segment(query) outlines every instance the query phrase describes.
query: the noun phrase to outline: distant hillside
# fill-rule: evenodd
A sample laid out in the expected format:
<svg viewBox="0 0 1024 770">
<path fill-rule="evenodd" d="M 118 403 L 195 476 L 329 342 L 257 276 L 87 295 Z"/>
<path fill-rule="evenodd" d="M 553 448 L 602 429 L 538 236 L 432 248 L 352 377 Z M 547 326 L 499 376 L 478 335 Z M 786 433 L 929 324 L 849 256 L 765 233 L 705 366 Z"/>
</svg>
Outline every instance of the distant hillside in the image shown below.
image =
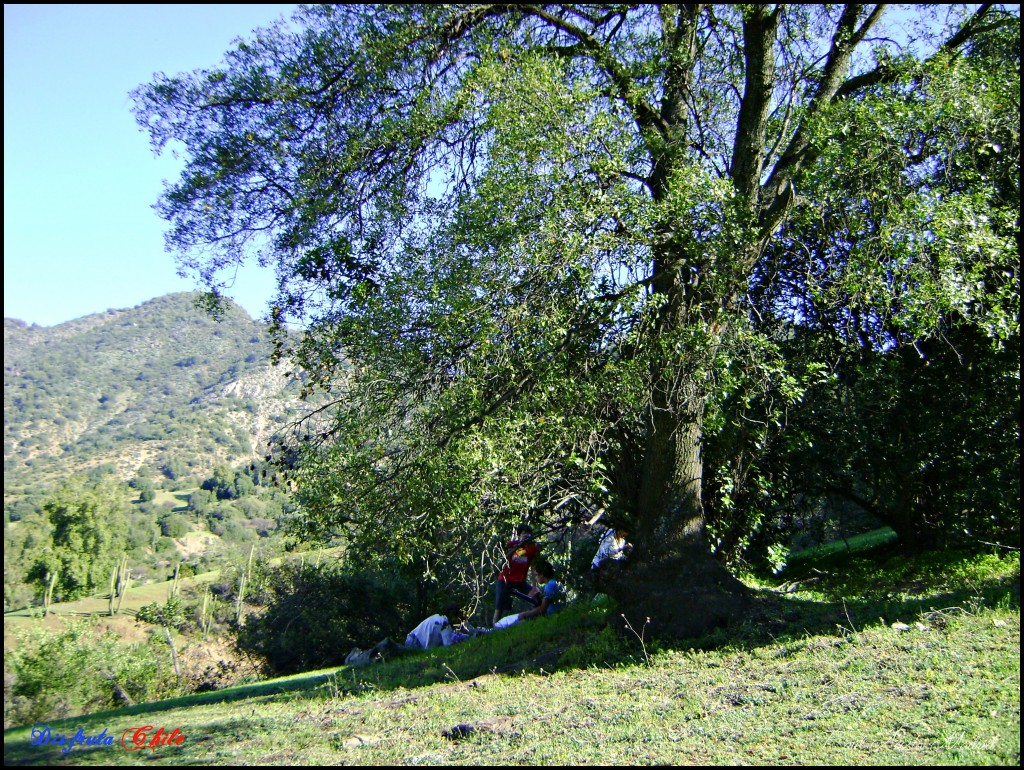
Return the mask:
<svg viewBox="0 0 1024 770">
<path fill-rule="evenodd" d="M 177 293 L 154 299 L 131 309 L 111 310 L 51 327 L 28 326 L 20 320 L 4 319 L 4 444 L 5 502 L 80 471 L 111 465 L 124 478 L 130 478 L 144 465 L 150 472 L 205 474 L 219 463 L 238 464 L 264 452 L 267 440 L 287 422 L 298 406 L 298 383 L 286 377 L 286 367 L 270 366 L 270 343 L 265 327 L 251 319 L 240 306 L 231 304 L 219 322 L 195 306 L 195 293 Z"/>
</svg>

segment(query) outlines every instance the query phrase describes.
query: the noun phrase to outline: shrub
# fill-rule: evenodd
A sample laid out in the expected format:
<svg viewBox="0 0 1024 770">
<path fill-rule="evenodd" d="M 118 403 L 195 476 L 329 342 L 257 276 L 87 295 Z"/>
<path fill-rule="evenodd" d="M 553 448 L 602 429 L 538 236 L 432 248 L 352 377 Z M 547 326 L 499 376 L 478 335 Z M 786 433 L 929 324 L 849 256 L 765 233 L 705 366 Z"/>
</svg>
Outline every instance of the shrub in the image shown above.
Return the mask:
<svg viewBox="0 0 1024 770">
<path fill-rule="evenodd" d="M 179 514 L 171 513 L 161 517 L 159 523 L 162 534 L 166 537 L 176 538 L 185 536 L 192 530 L 189 521 L 184 517 Z"/>
<path fill-rule="evenodd" d="M 274 674 L 287 674 L 342 664 L 347 653 L 355 646 L 367 647 L 388 636 L 401 636 L 421 620 L 425 602 L 422 587 L 402 576 L 399 570 L 351 571 L 332 563 L 319 566 L 283 566 L 268 577 L 267 592 L 268 604 L 262 613 L 250 617 L 238 631 L 237 642 L 240 649 L 260 655 Z"/>
<path fill-rule="evenodd" d="M 180 597 L 172 596 L 163 604 L 155 602 L 142 606 L 138 611 L 136 616 L 138 620 L 155 625 L 173 627 L 179 631 L 184 630 L 190 626 L 188 611 Z"/>
<path fill-rule="evenodd" d="M 5 719 L 5 726 L 52 720 L 175 695 L 181 692 L 164 650 L 157 651 L 148 643 L 126 645 L 113 632 L 99 633 L 83 620 L 75 620 L 55 632 L 40 627 L 18 632 L 16 645 L 5 656 L 5 681 L 14 683 L 5 689 Z"/>
</svg>

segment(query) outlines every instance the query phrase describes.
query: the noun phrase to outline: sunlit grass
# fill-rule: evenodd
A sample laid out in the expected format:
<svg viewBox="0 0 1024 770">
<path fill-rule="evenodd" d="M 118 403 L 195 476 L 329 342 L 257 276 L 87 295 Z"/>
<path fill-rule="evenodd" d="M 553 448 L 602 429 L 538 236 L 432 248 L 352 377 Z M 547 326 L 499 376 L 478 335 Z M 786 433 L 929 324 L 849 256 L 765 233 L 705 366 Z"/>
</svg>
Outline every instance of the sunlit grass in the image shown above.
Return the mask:
<svg viewBox="0 0 1024 770">
<path fill-rule="evenodd" d="M 822 765 L 1019 764 L 1019 557 L 1015 554 L 869 558 L 866 554 L 811 574 L 793 590 L 766 591 L 747 624 L 673 646 L 654 642 L 643 651 L 637 639 L 616 636 L 601 624 L 608 606 L 578 604 L 557 617 L 544 618 L 455 646 L 356 669 L 343 667 L 59 723 L 62 732 L 117 732 L 142 723 L 181 729 L 183 745 L 147 753 L 158 761 L 174 764 L 515 764 L 558 765 L 603 764 L 818 764 Z M 59 751 L 30 745 L 27 728 L 5 733 L 5 761 L 32 764 L 134 764 L 140 755 L 117 748 Z"/>
</svg>

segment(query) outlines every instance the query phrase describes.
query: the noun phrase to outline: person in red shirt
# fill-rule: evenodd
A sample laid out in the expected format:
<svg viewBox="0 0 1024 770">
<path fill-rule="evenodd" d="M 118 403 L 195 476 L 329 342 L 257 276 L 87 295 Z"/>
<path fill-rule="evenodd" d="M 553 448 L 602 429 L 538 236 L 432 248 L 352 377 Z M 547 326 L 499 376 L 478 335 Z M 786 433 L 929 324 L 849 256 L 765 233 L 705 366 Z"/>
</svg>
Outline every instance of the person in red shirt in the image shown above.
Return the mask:
<svg viewBox="0 0 1024 770">
<path fill-rule="evenodd" d="M 539 546 L 533 541 L 531 528 L 524 523 L 517 527 L 515 537 L 509 541 L 505 548 L 506 565 L 498 575 L 496 586 L 496 607 L 492 625 L 512 610 L 512 600 L 514 595 L 534 604 L 539 603 L 537 597 L 538 590 L 527 581 L 531 564 L 540 552 Z"/>
</svg>

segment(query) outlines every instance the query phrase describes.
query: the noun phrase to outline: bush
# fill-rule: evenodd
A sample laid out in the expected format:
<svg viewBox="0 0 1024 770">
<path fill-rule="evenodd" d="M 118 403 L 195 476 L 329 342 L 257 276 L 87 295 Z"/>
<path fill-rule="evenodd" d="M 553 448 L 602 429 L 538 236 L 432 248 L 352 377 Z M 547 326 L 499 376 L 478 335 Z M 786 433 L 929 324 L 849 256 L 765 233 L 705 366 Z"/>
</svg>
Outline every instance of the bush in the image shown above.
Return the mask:
<svg viewBox="0 0 1024 770">
<path fill-rule="evenodd" d="M 163 604 L 155 602 L 142 606 L 138 611 L 136 616 L 138 620 L 155 625 L 172 627 L 180 631 L 186 630 L 190 625 L 187 609 L 179 596 L 172 596 Z"/>
<path fill-rule="evenodd" d="M 99 633 L 83 620 L 77 620 L 56 631 L 39 628 L 18 632 L 14 648 L 4 656 L 6 682 L 14 682 L 9 688 L 5 687 L 5 726 L 48 721 L 181 694 L 165 652 L 154 650 L 147 642 L 128 646 L 112 632 Z"/>
<path fill-rule="evenodd" d="M 175 538 L 179 538 L 188 534 L 191 530 L 191 526 L 188 520 L 179 514 L 171 513 L 161 517 L 159 521 L 162 535 L 166 537 Z"/>
<path fill-rule="evenodd" d="M 422 619 L 426 606 L 434 606 L 433 597 L 424 597 L 422 587 L 402 576 L 398 569 L 353 572 L 335 564 L 326 564 L 318 567 L 289 565 L 276 570 L 269 576 L 267 587 L 268 604 L 262 613 L 250 617 L 238 631 L 237 644 L 243 650 L 261 656 L 273 674 L 287 674 L 340 665 L 353 646 L 367 647 L 388 636 L 404 642 L 404 634 Z"/>
<path fill-rule="evenodd" d="M 241 522 L 232 520 L 224 522 L 220 536 L 227 542 L 237 544 L 242 544 L 250 542 L 258 538 L 256 533 Z"/>
</svg>

